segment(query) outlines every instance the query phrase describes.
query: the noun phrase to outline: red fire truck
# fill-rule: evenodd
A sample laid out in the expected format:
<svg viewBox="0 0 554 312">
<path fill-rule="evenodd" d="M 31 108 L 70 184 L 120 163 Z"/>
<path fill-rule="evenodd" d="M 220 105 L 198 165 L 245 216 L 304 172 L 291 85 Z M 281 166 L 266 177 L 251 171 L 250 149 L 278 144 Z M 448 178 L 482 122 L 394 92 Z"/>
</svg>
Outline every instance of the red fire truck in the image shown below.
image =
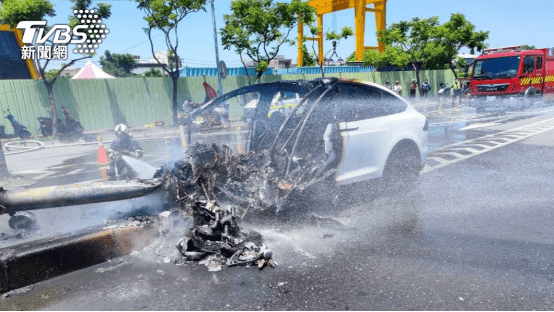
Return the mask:
<svg viewBox="0 0 554 312">
<path fill-rule="evenodd" d="M 473 63 L 469 89 L 470 99 L 470 105 L 475 107 L 479 111 L 483 111 L 489 107 L 500 107 L 504 109 L 526 109 L 541 98 L 554 96 L 554 60 L 553 51 L 547 48 L 543 49 L 523 50 L 521 46 L 509 47 L 484 50 L 484 54 L 479 56 Z"/>
</svg>

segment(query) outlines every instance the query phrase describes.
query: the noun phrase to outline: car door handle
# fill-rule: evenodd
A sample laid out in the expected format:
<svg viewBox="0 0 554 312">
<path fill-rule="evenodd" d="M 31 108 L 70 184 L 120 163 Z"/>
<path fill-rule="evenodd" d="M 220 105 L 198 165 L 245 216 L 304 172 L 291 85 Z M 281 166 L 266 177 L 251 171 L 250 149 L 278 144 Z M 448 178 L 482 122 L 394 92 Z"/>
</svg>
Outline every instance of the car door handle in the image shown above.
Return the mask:
<svg viewBox="0 0 554 312">
<path fill-rule="evenodd" d="M 354 127 L 356 128 L 352 128 L 340 129 L 339 132 L 342 132 L 355 131 L 359 129 L 359 127 Z"/>
</svg>

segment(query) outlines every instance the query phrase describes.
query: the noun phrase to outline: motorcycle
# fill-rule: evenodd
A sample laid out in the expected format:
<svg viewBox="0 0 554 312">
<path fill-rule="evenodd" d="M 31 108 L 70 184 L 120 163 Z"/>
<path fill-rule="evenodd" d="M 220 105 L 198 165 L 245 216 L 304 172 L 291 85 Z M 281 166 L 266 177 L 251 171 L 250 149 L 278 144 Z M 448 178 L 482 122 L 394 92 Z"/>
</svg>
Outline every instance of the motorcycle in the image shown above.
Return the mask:
<svg viewBox="0 0 554 312">
<path fill-rule="evenodd" d="M 76 140 L 80 138 L 84 130 L 80 122 L 72 118 L 68 118 L 66 115 L 66 120 L 64 123 L 59 117 L 57 120 L 57 131 L 60 136 L 64 139 L 69 140 Z M 40 126 L 40 131 L 44 137 L 51 136 L 53 133 L 53 119 L 48 117 L 37 117 L 37 121 L 39 122 Z"/>
<path fill-rule="evenodd" d="M 14 129 L 14 134 L 23 140 L 25 140 L 31 137 L 31 134 L 23 124 L 16 119 L 15 118 L 11 113 L 9 109 L 8 108 L 8 112 L 4 111 L 5 114 L 8 114 L 4 117 L 7 119 L 11 122 L 11 124 Z"/>
<path fill-rule="evenodd" d="M 452 88 L 447 86 L 445 83 L 444 85 L 440 86 L 440 88 L 437 93 L 437 96 L 439 100 L 439 102 L 442 106 L 443 101 L 445 101 L 444 98 L 449 98 L 451 94 Z"/>
<path fill-rule="evenodd" d="M 199 115 L 195 116 L 194 120 L 192 120 L 192 125 L 199 129 L 207 130 L 224 126 L 223 125 L 223 115 L 225 114 L 225 110 L 218 107 L 206 111 Z M 183 105 L 183 113 L 180 119 L 180 123 L 187 124 L 190 113 L 201 106 L 206 103 L 199 103 L 188 101 Z"/>
<path fill-rule="evenodd" d="M 452 89 L 453 88 L 449 87 L 445 84 L 440 90 L 439 88 L 438 95 L 440 97 L 446 97 L 450 96 L 450 93 Z"/>
</svg>

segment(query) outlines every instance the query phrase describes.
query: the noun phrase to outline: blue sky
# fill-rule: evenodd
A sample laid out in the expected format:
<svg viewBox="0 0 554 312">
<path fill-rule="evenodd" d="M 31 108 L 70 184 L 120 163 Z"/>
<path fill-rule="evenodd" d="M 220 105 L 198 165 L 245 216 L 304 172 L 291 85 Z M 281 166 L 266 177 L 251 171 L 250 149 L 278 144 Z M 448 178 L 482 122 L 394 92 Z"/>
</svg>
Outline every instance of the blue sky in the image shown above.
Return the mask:
<svg viewBox="0 0 554 312">
<path fill-rule="evenodd" d="M 539 48 L 554 47 L 554 24 L 553 20 L 554 0 L 466 0 L 462 1 L 450 0 L 387 0 L 387 25 L 404 20 L 409 20 L 414 17 L 425 18 L 438 15 L 440 23 L 447 21 L 452 13 L 459 12 L 463 14 L 475 25 L 477 30 L 490 30 L 488 43 L 490 47 L 498 47 L 525 44 L 534 45 Z M 97 62 L 106 49 L 114 53 L 130 53 L 146 59 L 152 55 L 148 39 L 142 28 L 146 26 L 142 12 L 137 9 L 134 1 L 124 0 L 109 0 L 99 1 L 93 0 L 93 4 L 103 2 L 112 4 L 112 16 L 104 22 L 111 31 L 98 49 L 93 61 Z M 215 67 L 215 54 L 210 5 L 208 1 L 207 12 L 202 11 L 188 16 L 179 27 L 179 45 L 178 52 L 185 66 L 194 67 Z M 350 9 L 324 15 L 324 31 L 333 30 L 334 20 L 338 31 L 345 26 L 354 27 L 354 10 Z M 66 0 L 52 0 L 58 17 L 49 19 L 49 24 L 66 23 L 72 3 Z M 231 13 L 230 6 L 231 0 L 215 0 L 216 21 L 218 29 L 224 26 L 223 15 Z M 374 19 L 369 11 L 366 18 L 365 46 L 372 46 L 377 44 Z M 241 66 L 239 57 L 234 51 L 223 50 L 218 34 L 220 60 L 225 60 L 228 68 Z M 355 50 L 354 37 L 341 42 L 338 48 L 338 55 L 345 58 Z M 287 46 L 282 48 L 280 53 L 296 62 L 297 57 L 296 46 Z M 166 50 L 162 34 L 154 39 L 154 50 Z M 331 42 L 324 42 L 325 52 L 331 48 Z M 297 31 L 293 30 L 290 36 L 295 39 Z M 85 61 L 81 61 L 74 66 L 81 67 Z M 55 62 L 50 68 L 60 67 Z M 305 33 L 310 33 L 306 27 Z"/>
</svg>

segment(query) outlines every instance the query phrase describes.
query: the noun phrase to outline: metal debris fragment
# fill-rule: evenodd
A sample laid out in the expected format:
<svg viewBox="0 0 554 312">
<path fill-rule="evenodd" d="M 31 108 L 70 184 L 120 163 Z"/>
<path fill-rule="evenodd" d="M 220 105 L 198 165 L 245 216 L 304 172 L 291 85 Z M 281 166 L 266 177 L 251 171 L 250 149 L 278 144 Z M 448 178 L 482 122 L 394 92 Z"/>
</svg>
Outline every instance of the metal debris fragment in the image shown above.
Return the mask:
<svg viewBox="0 0 554 312">
<path fill-rule="evenodd" d="M 170 197 L 174 197 L 186 215 L 192 216 L 193 222 L 186 232 L 185 236 L 179 240 L 176 246 L 185 261 L 202 261 L 210 271 L 216 271 L 223 267 L 241 265 L 254 265 L 259 259 L 271 260 L 272 253 L 265 245 L 261 245 L 261 234 L 239 227 L 240 218 L 238 210 L 246 211 L 250 207 L 268 207 L 261 202 L 259 198 L 270 198 L 269 194 L 263 194 L 266 188 L 257 186 L 279 182 L 271 180 L 273 171 L 264 155 L 235 155 L 227 145 L 220 147 L 214 144 L 210 147 L 198 143 L 189 153 L 188 161 L 179 161 L 168 167 L 164 167 L 155 175 L 168 181 L 166 188 Z"/>
<path fill-rule="evenodd" d="M 183 216 L 190 215 L 193 220 L 184 237 L 179 240 L 176 246 L 183 258 L 177 264 L 183 261 L 201 261 L 211 270 L 216 270 L 220 267 L 244 265 L 257 265 L 260 269 L 266 266 L 274 267 L 275 263 L 272 259 L 272 252 L 263 243 L 259 233 L 240 228 L 239 223 L 248 211 L 272 211 L 279 212 L 287 202 L 290 195 L 296 191 L 301 191 L 310 185 L 326 178 L 333 170 L 321 175 L 316 173 L 319 168 L 316 161 L 294 158 L 292 162 L 288 162 L 286 153 L 282 155 L 277 152 L 271 154 L 266 150 L 236 155 L 228 145 L 204 144 L 198 143 L 187 150 L 187 158 L 164 166 L 155 174 L 154 178 L 163 178 L 168 202 L 174 200 L 182 210 Z M 285 174 L 289 169 L 291 174 Z"/>
<path fill-rule="evenodd" d="M 265 245 L 257 246 L 261 241 L 261 236 L 259 233 L 239 228 L 237 221 L 236 208 L 232 207 L 227 209 L 220 207 L 213 202 L 209 201 L 203 197 L 199 197 L 196 201 L 192 211 L 194 222 L 187 232 L 186 236 L 180 239 L 176 246 L 185 261 L 196 261 L 203 260 L 199 263 L 206 265 L 210 271 L 218 271 L 223 267 L 239 265 L 250 265 L 261 259 L 271 260 L 272 253 Z"/>
</svg>

